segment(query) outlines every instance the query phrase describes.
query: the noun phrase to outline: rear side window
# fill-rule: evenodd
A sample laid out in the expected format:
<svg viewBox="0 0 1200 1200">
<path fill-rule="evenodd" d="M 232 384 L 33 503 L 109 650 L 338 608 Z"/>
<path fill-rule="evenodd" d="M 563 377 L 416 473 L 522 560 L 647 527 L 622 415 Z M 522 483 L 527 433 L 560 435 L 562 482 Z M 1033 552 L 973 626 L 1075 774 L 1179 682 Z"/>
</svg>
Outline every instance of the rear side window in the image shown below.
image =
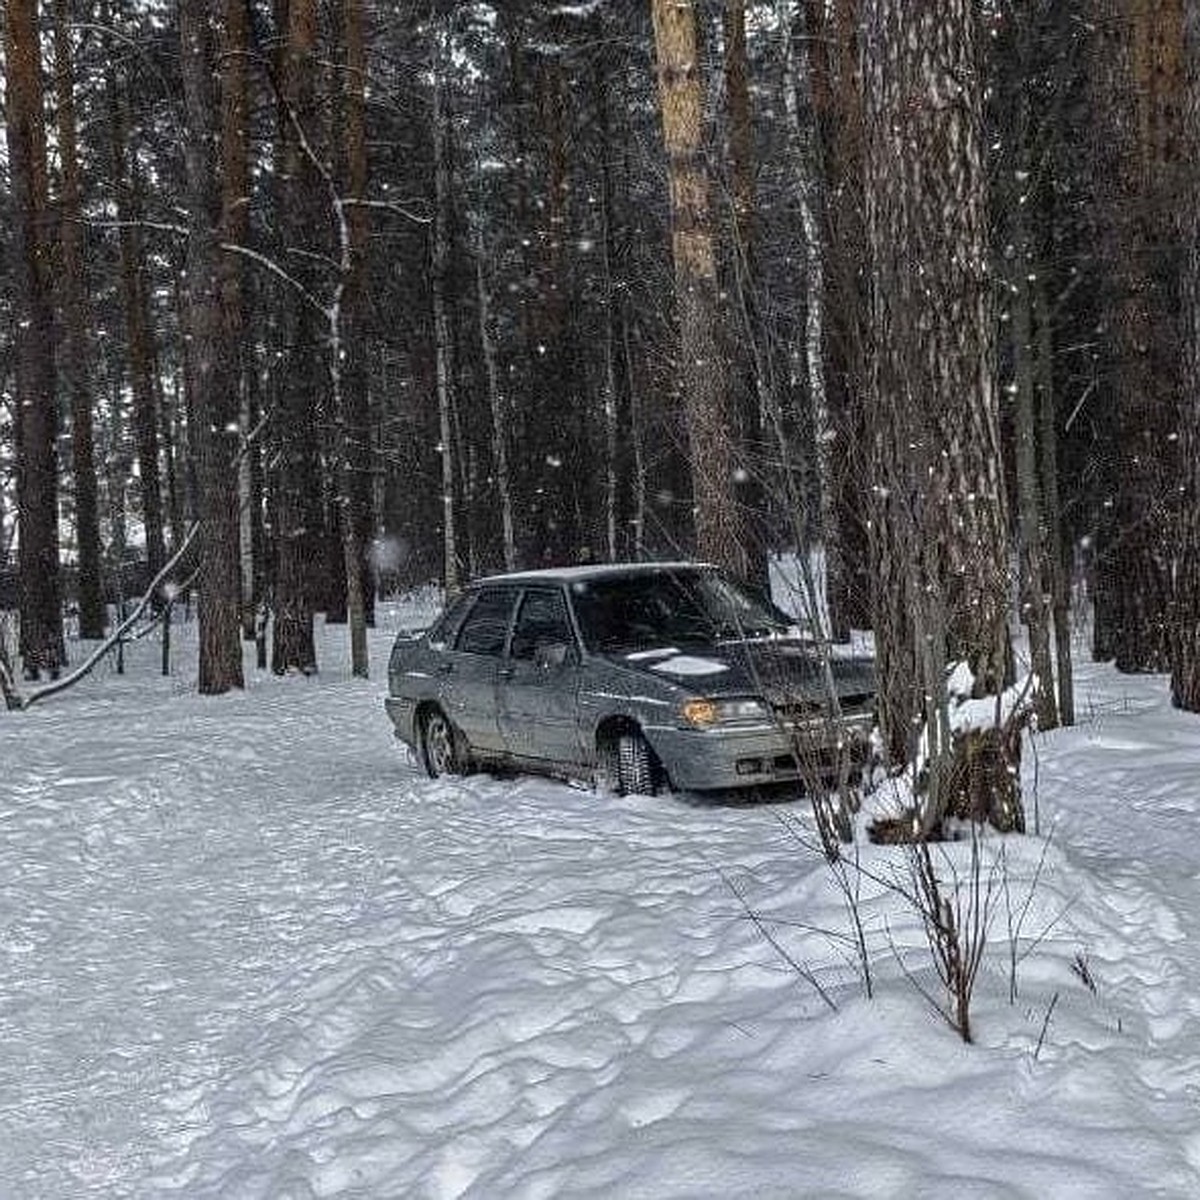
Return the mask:
<svg viewBox="0 0 1200 1200">
<path fill-rule="evenodd" d="M 460 629 L 455 647 L 459 652 L 495 656 L 500 656 L 503 652 L 516 594 L 513 589 L 484 589 L 479 594 Z"/>
<path fill-rule="evenodd" d="M 468 607 L 471 598 L 470 594 L 463 594 L 454 599 L 446 608 L 427 633 L 427 640 L 434 645 L 451 641 Z"/>
<path fill-rule="evenodd" d="M 574 638 L 562 593 L 558 589 L 528 590 L 522 602 L 513 635 L 510 654 L 515 659 L 532 660 L 539 648 L 554 644 L 573 646 Z"/>
</svg>

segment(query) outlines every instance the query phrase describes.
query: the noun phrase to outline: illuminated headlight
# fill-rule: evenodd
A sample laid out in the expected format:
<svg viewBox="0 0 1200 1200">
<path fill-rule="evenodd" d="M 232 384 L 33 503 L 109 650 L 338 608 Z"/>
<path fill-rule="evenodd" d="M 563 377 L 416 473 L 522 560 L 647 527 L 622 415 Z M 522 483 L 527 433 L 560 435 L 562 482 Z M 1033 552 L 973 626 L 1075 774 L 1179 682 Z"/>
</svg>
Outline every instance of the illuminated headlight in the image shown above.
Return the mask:
<svg viewBox="0 0 1200 1200">
<path fill-rule="evenodd" d="M 707 728 L 717 725 L 755 723 L 761 723 L 770 719 L 770 712 L 762 701 L 755 699 L 734 699 L 728 700 L 694 699 L 684 703 L 681 709 L 681 715 L 685 723 L 695 728 Z"/>
</svg>

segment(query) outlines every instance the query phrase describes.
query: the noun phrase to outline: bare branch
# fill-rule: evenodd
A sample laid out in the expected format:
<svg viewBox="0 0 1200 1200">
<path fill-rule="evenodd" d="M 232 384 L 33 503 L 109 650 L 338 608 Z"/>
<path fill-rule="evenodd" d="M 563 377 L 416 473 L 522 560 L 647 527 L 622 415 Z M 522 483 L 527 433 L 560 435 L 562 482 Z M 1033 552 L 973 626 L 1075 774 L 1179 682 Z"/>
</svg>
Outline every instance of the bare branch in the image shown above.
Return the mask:
<svg viewBox="0 0 1200 1200">
<path fill-rule="evenodd" d="M 38 702 L 64 690 L 88 675 L 102 658 L 115 646 L 134 625 L 151 602 L 157 589 L 185 556 L 195 538 L 200 526 L 196 521 L 190 528 L 180 547 L 154 578 L 125 621 L 73 672 L 35 691 L 20 701 L 18 708 L 28 709 Z"/>
<path fill-rule="evenodd" d="M 307 303 L 324 316 L 328 316 L 328 309 L 296 279 L 285 271 L 270 258 L 247 247 L 231 243 L 220 243 L 220 249 L 232 253 L 239 254 L 264 267 L 298 293 Z"/>
</svg>

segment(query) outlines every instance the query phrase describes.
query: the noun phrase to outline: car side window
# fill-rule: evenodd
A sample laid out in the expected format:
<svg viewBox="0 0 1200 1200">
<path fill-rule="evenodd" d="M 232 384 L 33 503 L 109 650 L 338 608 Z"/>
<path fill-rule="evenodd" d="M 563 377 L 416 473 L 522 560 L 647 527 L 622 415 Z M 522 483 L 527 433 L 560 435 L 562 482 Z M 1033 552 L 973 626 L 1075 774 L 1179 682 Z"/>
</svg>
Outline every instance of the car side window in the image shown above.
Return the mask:
<svg viewBox="0 0 1200 1200">
<path fill-rule="evenodd" d="M 510 648 L 510 656 L 515 659 L 533 660 L 539 649 L 551 645 L 574 646 L 575 640 L 561 590 L 551 589 L 527 589 L 521 602 Z"/>
<path fill-rule="evenodd" d="M 427 632 L 426 637 L 431 645 L 441 648 L 452 639 L 455 631 L 460 623 L 470 601 L 470 595 L 464 594 L 452 600 L 440 616 Z"/>
<path fill-rule="evenodd" d="M 511 589 L 483 589 L 476 599 L 460 628 L 455 647 L 459 652 L 495 656 L 500 656 L 503 652 L 516 592 Z"/>
</svg>

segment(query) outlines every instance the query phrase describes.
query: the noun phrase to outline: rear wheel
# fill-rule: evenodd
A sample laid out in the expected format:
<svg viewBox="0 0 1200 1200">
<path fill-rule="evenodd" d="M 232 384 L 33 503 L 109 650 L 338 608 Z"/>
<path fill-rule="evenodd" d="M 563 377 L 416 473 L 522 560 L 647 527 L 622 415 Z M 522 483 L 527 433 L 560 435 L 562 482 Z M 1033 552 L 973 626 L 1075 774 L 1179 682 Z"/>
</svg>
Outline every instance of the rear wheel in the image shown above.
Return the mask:
<svg viewBox="0 0 1200 1200">
<path fill-rule="evenodd" d="M 441 710 L 434 708 L 427 713 L 421 724 L 421 757 L 427 773 L 432 778 L 465 773 L 465 760 L 461 750 L 460 737 L 453 725 Z"/>
</svg>

